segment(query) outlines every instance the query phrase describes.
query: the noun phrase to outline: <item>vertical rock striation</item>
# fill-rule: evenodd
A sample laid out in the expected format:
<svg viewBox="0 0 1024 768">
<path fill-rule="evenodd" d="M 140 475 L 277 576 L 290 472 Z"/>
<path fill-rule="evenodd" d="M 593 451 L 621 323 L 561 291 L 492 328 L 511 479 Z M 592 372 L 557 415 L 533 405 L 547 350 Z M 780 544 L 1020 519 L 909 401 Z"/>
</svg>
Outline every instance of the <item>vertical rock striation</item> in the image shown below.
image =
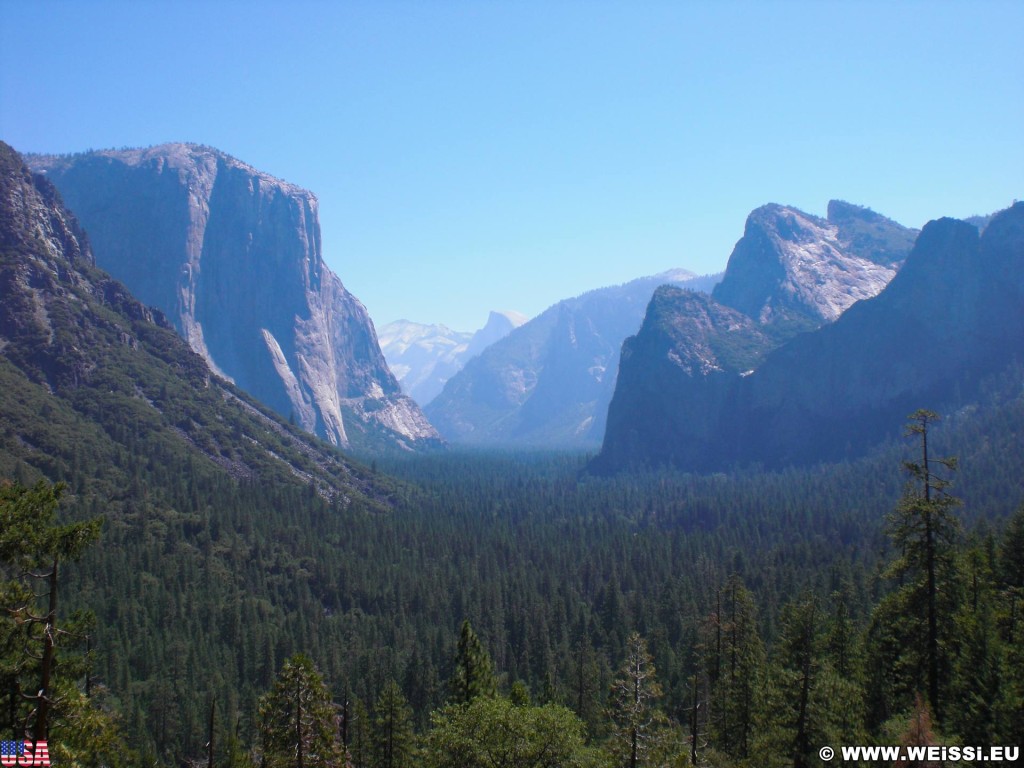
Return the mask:
<svg viewBox="0 0 1024 768">
<path fill-rule="evenodd" d="M 98 264 L 127 285 L 142 302 L 162 309 L 178 331 L 217 373 L 231 380 L 287 418 L 338 446 L 418 445 L 437 441 L 437 434 L 414 402 L 403 394 L 385 362 L 367 311 L 322 261 L 317 199 L 312 193 L 261 172 L 215 149 L 189 144 L 170 144 L 146 149 L 93 152 L 72 156 L 28 158 L 33 169 L 46 173 L 90 234 Z"/>
</svg>

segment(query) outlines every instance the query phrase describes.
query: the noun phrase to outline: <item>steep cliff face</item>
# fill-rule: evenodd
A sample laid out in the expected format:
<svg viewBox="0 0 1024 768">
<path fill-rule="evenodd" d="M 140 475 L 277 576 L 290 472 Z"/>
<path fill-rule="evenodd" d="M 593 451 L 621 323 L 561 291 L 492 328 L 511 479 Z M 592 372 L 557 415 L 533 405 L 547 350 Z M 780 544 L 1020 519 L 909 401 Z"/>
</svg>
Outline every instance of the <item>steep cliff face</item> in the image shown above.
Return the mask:
<svg viewBox="0 0 1024 768">
<path fill-rule="evenodd" d="M 721 438 L 726 430 L 734 393 L 730 386 L 756 367 L 773 344 L 755 321 L 705 295 L 663 285 L 654 294 L 639 332 L 623 343 L 618 381 L 609 409 L 605 443 L 600 458 L 600 467 L 614 468 L 637 465 L 658 466 L 683 466 L 693 469 L 709 468 L 708 458 L 719 453 Z"/>
<path fill-rule="evenodd" d="M 981 382 L 1023 358 L 1024 339 L 1024 205 L 1019 204 L 995 216 L 982 237 L 972 224 L 944 218 L 927 224 L 900 273 L 879 297 L 854 307 L 836 323 L 779 348 L 744 383 L 745 416 L 739 441 L 755 460 L 766 453 L 779 462 L 802 462 L 855 454 L 886 436 L 896 434 L 905 415 L 922 406 L 937 410 L 962 407 L 976 398 Z"/>
<path fill-rule="evenodd" d="M 30 173 L 14 150 L 0 141 L 0 461 L 5 477 L 28 466 L 51 478 L 76 477 L 76 494 L 95 492 L 107 502 L 116 487 L 121 502 L 140 481 L 128 467 L 149 465 L 147 476 L 156 487 L 167 477 L 177 483 L 186 466 L 200 477 L 260 479 L 283 488 L 298 484 L 345 505 L 357 499 L 373 508 L 385 508 L 388 485 L 315 438 L 284 423 L 236 387 L 211 374 L 209 367 L 174 331 L 161 312 L 145 307 L 120 283 L 95 266 L 86 235 L 49 180 Z M 152 488 L 143 480 L 147 499 Z"/>
<path fill-rule="evenodd" d="M 414 402 L 404 395 L 384 360 L 366 310 L 322 261 L 317 202 L 314 194 L 274 178 L 216 150 L 189 144 L 172 144 L 141 150 L 105 151 L 67 157 L 32 157 L 31 166 L 47 175 L 90 233 L 98 264 L 124 283 L 144 302 L 161 309 L 188 343 L 216 370 L 283 415 L 339 446 L 398 443 L 409 446 L 437 440 L 437 435 Z"/>
<path fill-rule="evenodd" d="M 639 334 L 624 346 L 617 387 L 609 408 L 608 427 L 597 466 L 612 468 L 632 464 L 672 464 L 700 470 L 718 467 L 727 455 L 734 462 L 740 449 L 733 415 L 740 408 L 739 393 L 769 352 L 797 336 L 834 322 L 857 302 L 875 296 L 890 282 L 911 248 L 914 232 L 870 210 L 835 200 L 828 205 L 828 221 L 789 207 L 770 203 L 755 210 L 747 218 L 744 233 L 730 256 L 725 276 L 707 300 L 660 290 L 652 302 Z"/>
<path fill-rule="evenodd" d="M 833 321 L 855 302 L 876 295 L 894 276 L 897 264 L 909 251 L 909 243 L 903 253 L 876 253 L 878 248 L 864 219 L 867 210 L 834 202 L 829 207 L 843 225 L 818 218 L 789 207 L 772 204 L 756 209 L 748 217 L 743 238 L 737 243 L 729 260 L 725 277 L 712 294 L 717 301 L 745 314 L 770 330 L 785 336 Z M 888 263 L 878 263 L 879 258 L 885 258 Z M 889 222 L 894 228 L 905 229 Z"/>
<path fill-rule="evenodd" d="M 12 148 L 0 141 L 0 353 L 34 382 L 51 390 L 63 386 L 77 386 L 88 378 L 92 365 L 86 352 L 68 338 L 54 318 L 50 297 L 74 288 L 92 292 L 77 267 L 89 267 L 95 263 L 88 241 L 76 219 L 64 209 L 53 186 L 31 175 Z"/>
<path fill-rule="evenodd" d="M 746 328 L 743 316 L 716 318 L 689 298 L 659 292 L 640 333 L 624 347 L 620 383 L 609 416 L 609 427 L 597 468 L 608 469 L 667 463 L 691 470 L 716 470 L 749 463 L 780 466 L 856 456 L 899 430 L 905 415 L 922 406 L 938 410 L 963 407 L 976 397 L 984 380 L 1020 363 L 1024 342 L 1024 203 L 994 216 L 981 238 L 973 225 L 947 218 L 927 224 L 899 273 L 878 296 L 854 304 L 835 321 L 779 344 Z M 705 351 L 717 332 L 731 325 L 740 333 L 740 348 L 753 353 L 746 362 L 724 367 Z M 670 370 L 673 359 L 702 361 L 683 372 Z M 691 332 L 665 332 L 690 327 Z"/>
<path fill-rule="evenodd" d="M 709 291 L 714 279 L 700 278 L 684 270 L 673 271 L 598 290 L 559 302 L 486 349 L 448 381 L 440 395 L 425 408 L 428 416 L 447 440 L 479 445 L 566 446 L 595 446 L 603 436 L 608 406 L 613 393 L 622 341 L 640 326 L 645 308 L 655 288 L 663 284 L 685 285 Z"/>
<path fill-rule="evenodd" d="M 897 266 L 905 260 L 913 246 L 919 230 L 905 227 L 868 208 L 833 199 L 827 205 L 827 221 L 837 228 L 837 239 L 843 251 L 881 265 Z"/>
</svg>

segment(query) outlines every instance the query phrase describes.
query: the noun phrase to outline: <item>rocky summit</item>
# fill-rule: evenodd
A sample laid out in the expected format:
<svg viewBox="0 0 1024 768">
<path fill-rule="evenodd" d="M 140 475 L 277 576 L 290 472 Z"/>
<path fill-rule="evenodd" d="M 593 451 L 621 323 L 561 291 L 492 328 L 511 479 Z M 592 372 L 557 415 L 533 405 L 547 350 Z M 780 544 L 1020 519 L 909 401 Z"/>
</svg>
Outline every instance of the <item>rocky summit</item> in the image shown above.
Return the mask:
<svg viewBox="0 0 1024 768">
<path fill-rule="evenodd" d="M 619 382 L 609 413 L 609 425 L 596 470 L 667 464 L 692 471 L 716 471 L 744 465 L 775 467 L 855 457 L 892 436 L 907 414 L 922 406 L 936 411 L 961 409 L 975 401 L 991 377 L 1002 376 L 1021 363 L 1024 336 L 1024 203 L 993 216 L 982 234 L 970 223 L 947 218 L 931 222 L 921 231 L 898 273 L 876 296 L 853 303 L 834 321 L 780 341 L 773 323 L 784 306 L 792 327 L 809 322 L 813 308 L 840 307 L 840 301 L 803 300 L 805 285 L 790 291 L 786 278 L 773 262 L 758 276 L 763 287 L 770 272 L 779 291 L 758 304 L 755 291 L 715 291 L 715 297 L 748 310 L 729 314 L 691 297 L 662 290 L 652 300 L 641 332 L 624 345 Z M 843 243 L 843 224 L 828 232 L 829 244 L 815 247 L 820 255 Z M 862 237 L 859 247 L 885 253 L 877 238 Z M 721 283 L 745 287 L 734 273 Z M 798 242 L 801 235 L 790 229 L 785 240 Z M 869 276 L 860 285 L 871 285 L 872 267 L 863 267 Z M 763 231 L 755 233 L 761 244 L 771 240 Z M 836 261 L 838 270 L 853 262 Z M 801 223 L 799 233 L 811 231 Z"/>
<path fill-rule="evenodd" d="M 743 236 L 731 254 L 724 278 L 712 294 L 718 302 L 744 313 L 777 335 L 787 336 L 797 331 L 809 330 L 836 319 L 856 301 L 874 296 L 893 278 L 900 263 L 912 246 L 914 232 L 865 209 L 833 201 L 828 208 L 837 221 L 820 219 L 791 207 L 771 204 L 758 208 L 748 216 Z M 870 220 L 879 231 L 873 240 L 865 231 Z"/>
<path fill-rule="evenodd" d="M 126 284 L 140 300 L 163 311 L 177 330 L 215 371 L 304 428 L 342 447 L 418 446 L 435 443 L 439 438 L 414 401 L 404 395 L 386 364 L 366 310 L 322 260 L 317 198 L 310 192 L 266 174 L 215 149 L 189 144 L 169 144 L 146 149 L 91 152 L 69 156 L 31 156 L 28 164 L 55 184 L 90 236 L 98 265 Z"/>
</svg>

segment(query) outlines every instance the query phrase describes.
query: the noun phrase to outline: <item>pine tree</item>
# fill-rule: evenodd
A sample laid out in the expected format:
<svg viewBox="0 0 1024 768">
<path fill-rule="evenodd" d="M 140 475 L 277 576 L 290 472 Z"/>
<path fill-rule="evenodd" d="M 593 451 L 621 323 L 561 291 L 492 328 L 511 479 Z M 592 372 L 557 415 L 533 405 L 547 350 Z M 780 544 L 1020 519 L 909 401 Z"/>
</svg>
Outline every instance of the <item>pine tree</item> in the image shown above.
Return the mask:
<svg viewBox="0 0 1024 768">
<path fill-rule="evenodd" d="M 925 621 L 925 633 L 922 657 L 927 687 L 928 702 L 937 722 L 942 723 L 944 711 L 940 681 L 949 677 L 941 646 L 940 627 L 950 626 L 952 617 L 955 545 L 960 525 L 952 512 L 961 502 L 947 492 L 951 482 L 937 473 L 939 468 L 954 472 L 958 463 L 955 458 L 932 458 L 929 454 L 929 429 L 939 416 L 928 410 L 918 410 L 909 417 L 910 423 L 905 434 L 920 438 L 921 461 L 905 461 L 904 466 L 910 475 L 910 482 L 897 508 L 889 521 L 889 532 L 900 554 L 891 569 L 891 575 L 912 580 L 907 587 L 910 608 Z"/>
<path fill-rule="evenodd" d="M 54 521 L 64 488 L 63 484 L 51 485 L 41 481 L 32 488 L 9 484 L 0 485 L 0 574 L 9 578 L 0 582 L 0 605 L 3 609 L 3 622 L 0 626 L 0 646 L 13 650 L 0 657 L 0 677 L 8 686 L 11 707 L 5 709 L 10 721 L 2 724 L 6 732 L 20 731 L 24 736 L 43 741 L 49 740 L 53 716 L 64 714 L 77 698 L 73 685 L 62 692 L 61 683 L 76 677 L 80 667 L 59 654 L 60 647 L 76 639 L 77 631 L 58 614 L 58 596 L 62 565 L 78 560 L 99 535 L 102 520 L 98 518 L 83 522 L 58 525 Z M 64 668 L 58 670 L 59 659 Z"/>
<path fill-rule="evenodd" d="M 991 607 L 987 599 L 974 610 L 965 610 L 956 619 L 957 630 L 962 640 L 961 654 L 954 665 L 950 696 L 957 704 L 947 715 L 950 725 L 965 742 L 971 744 L 996 744 L 996 712 L 1000 691 L 1005 687 L 1002 678 L 1003 649 L 994 630 Z"/>
<path fill-rule="evenodd" d="M 259 731 L 263 763 L 268 768 L 339 768 L 344 764 L 345 752 L 337 732 L 335 710 L 326 687 L 309 657 L 300 653 L 287 660 L 271 689 L 259 702 Z"/>
<path fill-rule="evenodd" d="M 424 764 L 430 768 L 603 768 L 607 765 L 599 751 L 585 746 L 584 725 L 568 708 L 554 704 L 539 706 L 517 706 L 506 698 L 481 696 L 466 704 L 452 704 L 432 714 L 433 727 L 427 736 Z"/>
<path fill-rule="evenodd" d="M 708 646 L 709 655 L 708 664 L 710 678 L 717 681 L 713 688 L 711 705 L 716 747 L 735 758 L 749 757 L 754 723 L 755 699 L 762 678 L 764 663 L 764 647 L 757 629 L 754 598 L 738 576 L 732 575 L 722 592 L 718 610 L 713 622 L 714 635 Z"/>
<path fill-rule="evenodd" d="M 647 756 L 652 751 L 657 732 L 665 717 L 654 706 L 654 701 L 662 695 L 662 689 L 656 678 L 656 670 L 645 640 L 637 633 L 633 631 L 626 640 L 626 658 L 613 684 L 609 700 L 609 713 L 612 721 L 613 741 L 612 750 L 623 766 L 634 768 L 647 764 Z"/>
<path fill-rule="evenodd" d="M 813 596 L 808 595 L 782 608 L 781 631 L 767 678 L 758 697 L 759 723 L 755 753 L 764 757 L 763 764 L 768 765 L 772 755 L 778 764 L 802 768 L 818 764 L 817 749 L 825 743 L 861 743 L 858 712 L 863 697 L 857 686 L 837 672 L 827 646 L 832 632 L 827 631 L 827 615 Z"/>
<path fill-rule="evenodd" d="M 401 687 L 408 693 L 407 700 L 413 712 L 413 723 L 415 728 L 420 731 L 425 730 L 429 722 L 429 712 L 436 707 L 438 691 L 444 687 L 439 683 L 436 670 L 429 656 L 421 652 L 420 648 L 416 646 L 405 667 L 405 672 Z"/>
<path fill-rule="evenodd" d="M 793 704 L 793 741 L 791 746 L 794 768 L 803 768 L 809 765 L 812 727 L 812 693 L 818 685 L 820 672 L 820 632 L 818 623 L 822 616 L 815 599 L 809 597 L 796 606 L 789 614 L 783 612 L 783 632 L 781 653 L 784 657 L 784 665 L 792 674 L 792 695 L 788 697 Z"/>
<path fill-rule="evenodd" d="M 900 746 L 905 748 L 912 746 L 918 747 L 935 746 L 942 743 L 933 731 L 931 714 L 927 705 L 918 694 L 915 700 L 914 708 L 903 732 L 898 739 Z M 912 762 L 900 760 L 893 764 L 898 768 L 942 768 L 943 763 L 939 761 Z"/>
<path fill-rule="evenodd" d="M 1000 568 L 1004 582 L 1024 588 L 1024 506 L 1021 506 L 1011 518 L 1007 525 L 1000 549 Z"/>
<path fill-rule="evenodd" d="M 489 655 L 470 625 L 469 620 L 464 620 L 461 627 L 454 672 L 451 684 L 452 702 L 466 704 L 478 697 L 492 697 L 496 695 L 496 682 L 493 664 Z"/>
<path fill-rule="evenodd" d="M 405 768 L 412 765 L 415 752 L 415 747 L 412 723 L 412 713 L 399 687 L 393 680 L 389 680 L 385 685 L 375 704 L 374 711 L 372 739 L 374 759 L 374 768 Z"/>
<path fill-rule="evenodd" d="M 1024 611 L 1024 549 L 1024 505 L 1011 518 L 1007 526 L 998 554 L 998 581 L 1001 588 L 1005 618 L 1004 622 L 1006 639 L 1009 644 L 1017 643 L 1024 634 L 1018 629 L 1022 625 L 1021 616 Z"/>
<path fill-rule="evenodd" d="M 998 635 L 1003 651 L 999 694 L 995 703 L 995 732 L 994 743 L 1010 743 L 1024 731 L 1024 623 L 1021 618 L 1024 611 L 1024 505 L 1010 519 L 998 551 L 996 583 L 999 590 L 998 605 Z"/>
<path fill-rule="evenodd" d="M 570 676 L 571 684 L 571 704 L 576 713 L 583 721 L 593 735 L 603 716 L 603 692 L 605 688 L 600 681 L 602 672 L 598 657 L 592 646 L 587 622 L 581 617 L 574 633 L 575 638 L 572 655 Z"/>
<path fill-rule="evenodd" d="M 369 715 L 365 706 L 360 699 L 356 698 L 350 702 L 347 731 L 348 739 L 347 750 L 351 760 L 351 768 L 369 768 L 372 764 L 372 747 L 370 730 Z"/>
</svg>

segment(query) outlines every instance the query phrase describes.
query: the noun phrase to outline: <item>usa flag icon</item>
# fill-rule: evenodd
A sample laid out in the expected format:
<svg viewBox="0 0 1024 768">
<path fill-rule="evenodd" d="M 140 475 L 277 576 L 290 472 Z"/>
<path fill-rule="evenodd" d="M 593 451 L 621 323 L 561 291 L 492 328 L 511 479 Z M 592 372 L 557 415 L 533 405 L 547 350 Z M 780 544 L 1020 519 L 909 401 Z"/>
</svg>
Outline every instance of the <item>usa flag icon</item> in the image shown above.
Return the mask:
<svg viewBox="0 0 1024 768">
<path fill-rule="evenodd" d="M 31 768 L 37 766 L 46 767 L 51 765 L 48 750 L 48 744 L 44 740 L 34 743 L 30 741 L 15 741 L 0 741 L 0 765 L 5 767 L 12 766 L 18 766 L 22 768 Z"/>
</svg>

